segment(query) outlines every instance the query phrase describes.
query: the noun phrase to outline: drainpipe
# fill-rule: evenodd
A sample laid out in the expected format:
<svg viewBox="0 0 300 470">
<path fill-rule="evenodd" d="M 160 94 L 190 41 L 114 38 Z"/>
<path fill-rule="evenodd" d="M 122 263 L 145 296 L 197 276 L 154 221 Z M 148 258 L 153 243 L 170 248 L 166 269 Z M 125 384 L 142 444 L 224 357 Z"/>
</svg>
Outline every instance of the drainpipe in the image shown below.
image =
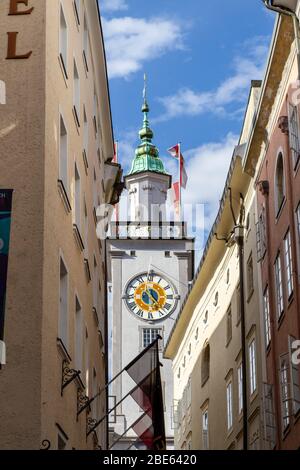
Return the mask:
<svg viewBox="0 0 300 470">
<path fill-rule="evenodd" d="M 104 344 L 105 342 L 105 383 L 107 384 L 109 380 L 109 341 L 108 334 L 109 336 L 108 322 L 108 318 L 109 314 L 108 309 L 108 279 L 107 272 L 108 268 L 107 251 L 107 239 L 105 236 L 104 245 L 104 253 L 105 275 L 105 296 L 104 300 L 105 306 L 105 327 L 104 331 L 105 337 Z M 107 415 L 106 424 L 106 450 L 110 449 L 109 448 L 109 418 Z M 109 391 L 107 388 L 106 393 L 106 413 L 108 413 L 109 407 Z"/>
<path fill-rule="evenodd" d="M 264 5 L 270 10 L 276 12 L 276 13 L 286 15 L 292 17 L 294 29 L 295 39 L 296 50 L 297 54 L 298 72 L 298 79 L 300 82 L 300 27 L 299 20 L 295 12 L 286 8 L 282 7 L 277 7 L 273 6 L 272 1 L 273 0 L 263 0 Z"/>
<path fill-rule="evenodd" d="M 241 335 L 242 357 L 242 371 L 243 377 L 242 383 L 243 405 L 243 450 L 248 450 L 248 410 L 247 377 L 247 356 L 246 333 L 245 305 L 245 293 L 244 270 L 244 229 L 243 225 L 236 225 L 234 229 L 234 236 L 238 247 L 239 259 L 239 266 L 240 288 L 240 305 L 241 327 Z"/>
</svg>

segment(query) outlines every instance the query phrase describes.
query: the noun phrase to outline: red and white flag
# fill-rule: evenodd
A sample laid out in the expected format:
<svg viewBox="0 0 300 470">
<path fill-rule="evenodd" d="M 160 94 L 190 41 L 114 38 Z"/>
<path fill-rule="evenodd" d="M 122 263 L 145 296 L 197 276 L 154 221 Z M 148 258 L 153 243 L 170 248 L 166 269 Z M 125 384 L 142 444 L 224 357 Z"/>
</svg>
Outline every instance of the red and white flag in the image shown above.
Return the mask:
<svg viewBox="0 0 300 470">
<path fill-rule="evenodd" d="M 172 185 L 172 189 L 173 203 L 176 215 L 179 216 L 180 210 L 180 193 L 179 182 L 177 182 Z"/>
<path fill-rule="evenodd" d="M 179 159 L 179 152 L 180 154 L 180 179 L 181 187 L 186 188 L 188 180 L 188 178 L 185 167 L 185 160 L 180 150 L 180 144 L 177 144 L 177 145 L 169 149 L 168 150 L 168 151 L 173 158 Z"/>
</svg>

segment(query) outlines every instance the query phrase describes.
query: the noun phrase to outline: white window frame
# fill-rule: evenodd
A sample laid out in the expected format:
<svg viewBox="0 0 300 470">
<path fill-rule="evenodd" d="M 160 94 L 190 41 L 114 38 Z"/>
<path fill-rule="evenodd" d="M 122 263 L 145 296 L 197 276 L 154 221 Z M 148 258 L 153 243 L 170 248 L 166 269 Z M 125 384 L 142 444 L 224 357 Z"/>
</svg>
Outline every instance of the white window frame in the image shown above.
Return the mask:
<svg viewBox="0 0 300 470">
<path fill-rule="evenodd" d="M 77 295 L 75 297 L 75 369 L 83 372 L 83 343 L 84 339 L 83 334 L 83 313 L 81 304 L 79 299 Z"/>
<path fill-rule="evenodd" d="M 277 316 L 278 320 L 279 320 L 284 312 L 284 304 L 283 289 L 282 268 L 281 257 L 281 253 L 279 252 L 276 258 L 274 267 L 275 269 L 275 284 L 276 300 Z"/>
<path fill-rule="evenodd" d="M 238 414 L 241 415 L 243 411 L 243 366 L 241 362 L 237 369 L 238 387 Z"/>
<path fill-rule="evenodd" d="M 68 79 L 68 26 L 62 3 L 60 3 L 60 13 L 59 36 L 59 54 L 60 60 L 62 64 L 64 74 L 66 79 Z"/>
<path fill-rule="evenodd" d="M 274 179 L 274 185 L 275 205 L 275 215 L 276 219 L 278 218 L 280 214 L 286 198 L 286 185 L 285 176 L 284 153 L 282 149 L 281 148 L 278 152 L 276 160 L 275 172 Z M 282 188 L 283 196 L 282 200 L 279 205 L 278 202 L 278 177 L 277 179 L 278 173 L 278 163 L 280 156 L 282 157 L 283 173 L 283 183 L 282 181 L 283 186 Z"/>
<path fill-rule="evenodd" d="M 283 432 L 287 429 L 290 423 L 290 408 L 289 399 L 290 401 L 289 392 L 290 385 L 289 382 L 289 365 L 286 359 L 282 359 L 280 365 L 280 378 L 281 396 L 282 414 L 282 418 Z"/>
<path fill-rule="evenodd" d="M 79 71 L 76 60 L 74 57 L 73 62 L 73 107 L 77 126 L 80 127 L 80 117 L 81 113 L 80 112 L 81 108 L 80 103 L 80 76 Z"/>
<path fill-rule="evenodd" d="M 69 170 L 68 166 L 69 166 L 68 143 L 68 130 L 63 116 L 60 112 L 59 119 L 60 119 L 59 124 L 59 178 L 62 182 L 65 190 L 68 195 L 69 193 L 68 188 L 69 176 Z M 62 134 L 62 125 L 65 133 Z"/>
<path fill-rule="evenodd" d="M 73 0 L 74 10 L 77 24 L 80 25 L 80 21 L 81 5 L 81 0 Z"/>
<path fill-rule="evenodd" d="M 67 266 L 61 254 L 59 258 L 59 310 L 58 333 L 58 337 L 62 342 L 67 351 L 68 350 L 69 334 L 68 329 L 69 331 L 69 271 Z M 62 268 L 65 272 L 62 277 Z"/>
<path fill-rule="evenodd" d="M 209 417 L 208 408 L 207 408 L 203 411 L 202 416 L 202 442 L 203 450 L 209 450 Z"/>
<path fill-rule="evenodd" d="M 299 131 L 299 127 L 298 110 L 296 105 L 295 107 L 292 103 L 288 103 L 288 108 L 289 130 L 289 145 L 291 150 L 293 169 L 296 170 L 300 159 L 300 148 Z"/>
<path fill-rule="evenodd" d="M 231 380 L 227 382 L 226 391 L 227 412 L 227 429 L 229 433 L 232 430 L 233 426 L 233 385 L 232 378 Z"/>
<path fill-rule="evenodd" d="M 152 342 L 156 339 L 157 335 L 163 337 L 163 332 L 162 328 L 154 327 L 153 328 L 149 327 L 142 327 L 141 330 L 141 348 L 142 350 L 149 346 Z M 162 342 L 160 339 L 159 344 L 159 348 L 161 351 L 162 347 Z M 145 335 L 149 336 L 148 337 L 146 343 L 145 340 Z"/>
<path fill-rule="evenodd" d="M 78 166 L 75 161 L 75 169 L 74 176 L 75 174 L 74 189 L 74 199 L 75 219 L 75 223 L 80 233 L 81 231 L 81 209 L 82 205 L 81 200 L 81 178 Z"/>
<path fill-rule="evenodd" d="M 89 71 L 88 60 L 90 46 L 89 48 L 89 31 L 87 21 L 86 14 L 84 14 L 84 18 L 83 37 L 83 53 L 84 63 L 86 71 L 87 72 Z"/>
<path fill-rule="evenodd" d="M 249 361 L 249 374 L 250 396 L 252 396 L 257 390 L 257 373 L 256 352 L 256 340 L 257 339 L 253 338 L 250 343 L 248 347 Z"/>
<path fill-rule="evenodd" d="M 294 289 L 293 270 L 292 248 L 291 243 L 291 233 L 289 229 L 284 239 L 284 252 L 285 264 L 286 280 L 288 299 L 289 299 L 289 301 L 293 294 Z"/>
<path fill-rule="evenodd" d="M 271 327 L 270 314 L 269 287 L 267 286 L 264 292 L 263 297 L 263 301 L 264 321 L 265 343 L 266 348 L 268 348 L 271 342 Z"/>
</svg>

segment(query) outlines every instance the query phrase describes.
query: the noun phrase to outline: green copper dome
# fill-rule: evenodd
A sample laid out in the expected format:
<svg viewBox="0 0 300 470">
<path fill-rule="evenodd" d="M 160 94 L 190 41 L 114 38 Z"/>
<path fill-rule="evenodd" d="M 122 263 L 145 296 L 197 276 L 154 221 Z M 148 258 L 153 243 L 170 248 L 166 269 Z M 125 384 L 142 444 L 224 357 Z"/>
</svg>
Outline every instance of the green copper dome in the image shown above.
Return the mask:
<svg viewBox="0 0 300 470">
<path fill-rule="evenodd" d="M 146 98 L 146 87 L 145 85 L 144 94 L 144 101 L 142 109 L 144 116 L 142 129 L 139 132 L 141 143 L 137 148 L 135 152 L 135 157 L 133 161 L 131 170 L 129 174 L 130 175 L 148 171 L 158 173 L 167 174 L 165 170 L 164 165 L 162 161 L 159 156 L 159 151 L 157 147 L 152 143 L 153 136 L 153 132 L 150 127 L 148 118 L 148 114 L 150 110 Z"/>
</svg>

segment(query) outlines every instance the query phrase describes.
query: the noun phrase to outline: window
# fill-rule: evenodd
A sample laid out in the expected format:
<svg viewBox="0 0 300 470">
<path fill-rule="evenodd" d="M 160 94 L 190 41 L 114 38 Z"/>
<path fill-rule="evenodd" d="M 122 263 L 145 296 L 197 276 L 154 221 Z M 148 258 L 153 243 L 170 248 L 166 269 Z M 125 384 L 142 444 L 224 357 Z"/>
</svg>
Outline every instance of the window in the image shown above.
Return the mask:
<svg viewBox="0 0 300 470">
<path fill-rule="evenodd" d="M 195 337 L 196 342 L 197 341 L 199 337 L 199 328 L 197 328 L 196 330 Z"/>
<path fill-rule="evenodd" d="M 290 299 L 293 293 L 293 272 L 292 257 L 291 238 L 291 234 L 289 230 L 284 240 L 285 265 L 286 271 L 286 276 L 287 288 L 288 298 Z"/>
<path fill-rule="evenodd" d="M 266 251 L 267 246 L 266 239 L 266 226 L 265 209 L 263 208 L 260 214 L 258 223 L 256 225 L 256 235 L 257 253 L 257 257 L 258 261 L 260 261 L 264 258 Z"/>
<path fill-rule="evenodd" d="M 97 120 L 98 101 L 98 99 L 95 91 L 94 96 L 94 119 L 93 117 L 94 122 L 95 134 L 96 135 L 98 131 Z"/>
<path fill-rule="evenodd" d="M 190 357 L 192 350 L 192 345 L 190 342 L 188 350 L 188 354 Z"/>
<path fill-rule="evenodd" d="M 280 253 L 279 253 L 276 259 L 275 264 L 275 281 L 276 299 L 277 311 L 278 319 L 280 318 L 284 311 L 283 291 L 282 278 L 281 260 Z"/>
<path fill-rule="evenodd" d="M 63 343 L 66 348 L 68 347 L 68 272 L 66 267 L 62 259 L 60 259 L 60 287 L 59 294 L 60 298 L 59 305 L 59 337 Z"/>
<path fill-rule="evenodd" d="M 236 289 L 236 299 L 237 317 L 237 327 L 240 323 L 241 319 L 241 307 L 240 309 L 241 298 L 240 285 L 239 283 Z"/>
<path fill-rule="evenodd" d="M 292 105 L 293 104 L 289 103 L 289 141 L 291 150 L 293 166 L 295 170 L 296 169 L 300 156 L 300 152 L 299 131 L 298 114 L 297 107 Z"/>
<path fill-rule="evenodd" d="M 298 361 L 293 360 L 293 354 L 295 350 L 294 347 L 294 343 L 296 339 L 295 337 L 289 335 L 288 339 L 289 351 L 290 374 L 291 394 L 292 402 L 292 406 L 294 415 L 298 415 L 300 408 L 300 399 L 299 370 L 299 366 Z"/>
<path fill-rule="evenodd" d="M 282 414 L 283 428 L 284 430 L 289 426 L 290 422 L 289 398 L 289 392 L 288 369 L 288 365 L 287 361 L 283 359 L 282 361 L 281 359 L 280 374 L 281 395 L 282 405 Z"/>
<path fill-rule="evenodd" d="M 94 172 L 93 179 L 94 177 L 93 188 L 93 199 L 94 207 L 96 210 L 97 206 L 98 199 L 97 186 L 97 180 L 96 171 L 94 167 Z"/>
<path fill-rule="evenodd" d="M 247 291 L 248 299 L 249 301 L 254 291 L 254 287 L 253 268 L 253 263 L 252 252 L 247 263 Z"/>
<path fill-rule="evenodd" d="M 218 304 L 219 297 L 219 293 L 217 291 L 215 294 L 214 304 L 215 308 Z"/>
<path fill-rule="evenodd" d="M 89 132 L 88 123 L 85 106 L 83 112 L 84 128 L 84 141 L 83 143 L 84 151 L 86 159 L 88 159 L 88 150 Z"/>
<path fill-rule="evenodd" d="M 59 164 L 60 162 L 59 169 L 59 178 L 62 182 L 67 193 L 68 193 L 68 137 L 66 127 L 63 119 L 61 115 L 60 118 L 60 135 Z"/>
<path fill-rule="evenodd" d="M 161 329 L 153 328 L 143 328 L 142 331 L 142 346 L 143 348 L 147 348 L 152 342 L 156 340 L 157 336 L 162 336 L 162 331 Z M 161 350 L 161 346 L 160 344 L 160 348 Z"/>
<path fill-rule="evenodd" d="M 83 52 L 84 62 L 87 72 L 88 70 L 88 59 L 89 41 L 88 27 L 87 25 L 86 16 L 84 16 L 84 36 L 83 41 L 84 47 Z"/>
<path fill-rule="evenodd" d="M 285 197 L 285 186 L 284 169 L 283 154 L 280 152 L 277 159 L 277 162 L 275 178 L 275 207 L 276 215 L 277 217 L 282 207 Z"/>
<path fill-rule="evenodd" d="M 266 347 L 268 347 L 271 341 L 271 332 L 270 313 L 269 295 L 269 291 L 268 287 L 267 287 L 264 293 L 263 300 L 264 319 L 265 331 L 265 341 Z"/>
<path fill-rule="evenodd" d="M 255 339 L 253 339 L 249 346 L 249 364 L 250 384 L 250 395 L 254 394 L 257 388 L 256 366 L 256 344 Z"/>
<path fill-rule="evenodd" d="M 208 310 L 207 310 L 204 315 L 203 321 L 205 325 L 207 325 L 209 316 L 209 314 Z"/>
<path fill-rule="evenodd" d="M 98 301 L 99 283 L 99 276 L 97 262 L 95 256 L 94 258 L 94 262 L 93 281 L 93 306 L 99 314 L 98 309 Z"/>
<path fill-rule="evenodd" d="M 202 353 L 201 370 L 202 386 L 206 383 L 209 378 L 210 368 L 210 347 L 208 343 L 204 346 Z"/>
<path fill-rule="evenodd" d="M 243 367 L 241 363 L 237 370 L 238 380 L 238 411 L 239 415 L 242 413 L 243 409 Z"/>
<path fill-rule="evenodd" d="M 73 93 L 73 105 L 74 113 L 77 125 L 80 126 L 80 80 L 77 66 L 75 61 L 74 59 L 73 70 L 73 78 L 74 82 L 73 85 L 74 86 Z"/>
<path fill-rule="evenodd" d="M 76 296 L 75 305 L 75 310 L 76 308 L 75 315 L 75 369 L 81 371 L 82 371 L 83 363 L 83 315 L 81 306 L 79 301 L 77 297 Z"/>
<path fill-rule="evenodd" d="M 226 345 L 229 345 L 230 341 L 231 343 L 232 335 L 232 316 L 231 305 L 227 312 L 227 326 L 226 341 Z"/>
<path fill-rule="evenodd" d="M 84 238 L 85 256 L 86 259 L 88 259 L 88 252 L 89 254 L 88 245 L 88 236 L 89 232 L 88 219 L 88 215 L 86 201 L 84 201 L 84 231 L 85 229 Z"/>
<path fill-rule="evenodd" d="M 202 417 L 202 436 L 203 450 L 209 450 L 209 434 L 208 413 L 208 409 L 207 409 L 203 412 Z"/>
<path fill-rule="evenodd" d="M 78 25 L 80 24 L 80 0 L 74 0 L 74 6 L 75 14 Z"/>
<path fill-rule="evenodd" d="M 67 73 L 67 49 L 68 47 L 67 42 L 68 38 L 67 25 L 65 18 L 65 17 L 62 6 L 60 6 L 60 41 L 59 45 L 60 49 L 60 57 L 63 68 L 64 73 L 66 77 L 67 78 L 68 78 Z"/>
<path fill-rule="evenodd" d="M 75 163 L 75 187 L 74 185 L 75 191 L 75 222 L 80 232 L 81 226 L 81 184 L 80 177 L 77 165 Z"/>
<path fill-rule="evenodd" d="M 232 386 L 232 381 L 230 381 L 227 385 L 226 391 L 227 405 L 227 428 L 229 432 L 232 429 L 233 425 L 233 405 Z"/>
</svg>

